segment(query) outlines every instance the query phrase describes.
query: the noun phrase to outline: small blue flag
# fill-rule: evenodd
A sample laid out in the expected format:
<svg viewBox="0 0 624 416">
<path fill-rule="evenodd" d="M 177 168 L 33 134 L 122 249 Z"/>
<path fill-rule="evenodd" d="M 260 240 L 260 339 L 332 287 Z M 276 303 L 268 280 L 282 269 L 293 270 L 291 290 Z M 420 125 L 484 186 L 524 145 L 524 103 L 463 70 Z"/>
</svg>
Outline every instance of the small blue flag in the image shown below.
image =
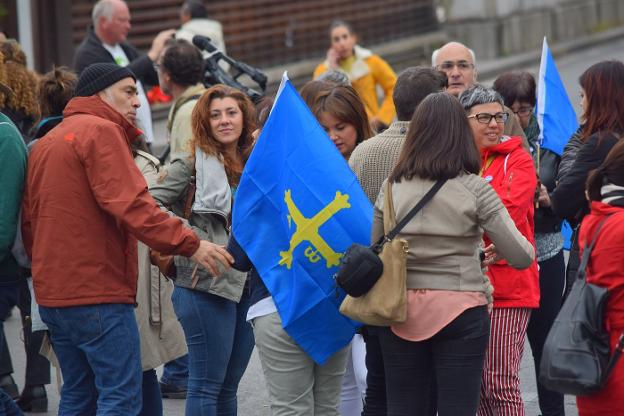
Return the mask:
<svg viewBox="0 0 624 416">
<path fill-rule="evenodd" d="M 550 150 L 557 154 L 562 155 L 564 147 L 573 134 L 579 127 L 576 114 L 571 104 L 548 46 L 546 38 L 544 38 L 540 67 L 537 92 L 537 108 L 536 113 L 540 131 L 539 139 L 542 147 Z"/>
<path fill-rule="evenodd" d="M 233 234 L 256 268 L 272 296 L 282 321 L 283 328 L 316 363 L 323 364 L 332 355 L 350 342 L 359 324 L 339 313 L 339 307 L 346 294 L 335 286 L 333 278 L 343 252 L 354 242 L 370 245 L 372 207 L 350 168 L 285 75 L 274 106 L 242 174 L 233 209 Z"/>
<path fill-rule="evenodd" d="M 559 74 L 545 37 L 543 43 L 537 91 L 537 106 L 536 113 L 540 132 L 539 139 L 542 147 L 552 151 L 561 156 L 565 146 L 579 126 L 576 114 L 571 104 Z M 571 246 L 571 226 L 564 220 L 562 228 L 565 249 L 569 250 Z"/>
</svg>

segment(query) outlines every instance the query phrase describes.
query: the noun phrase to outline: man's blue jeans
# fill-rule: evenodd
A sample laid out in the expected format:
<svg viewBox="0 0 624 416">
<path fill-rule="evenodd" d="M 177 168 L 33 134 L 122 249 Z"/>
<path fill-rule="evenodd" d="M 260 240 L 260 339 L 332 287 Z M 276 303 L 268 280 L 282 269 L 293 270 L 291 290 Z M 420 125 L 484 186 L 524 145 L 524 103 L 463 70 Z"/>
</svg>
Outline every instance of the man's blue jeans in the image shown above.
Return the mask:
<svg viewBox="0 0 624 416">
<path fill-rule="evenodd" d="M 254 345 L 252 328 L 246 320 L 246 316 L 249 305 L 249 295 L 245 290 L 241 302 L 237 303 L 218 296 L 175 286 L 172 298 L 174 309 L 184 330 L 189 353 L 189 376 L 186 406 L 186 415 L 219 416 L 235 416 L 237 412 L 237 401 L 236 397 L 238 386 L 248 364 Z"/>
<path fill-rule="evenodd" d="M 139 335 L 132 304 L 101 304 L 97 305 L 57 308 L 39 307 L 41 318 L 49 328 L 52 345 L 59 361 L 64 381 L 61 393 L 59 416 L 94 415 L 137 416 L 141 410 L 142 401 L 141 396 L 142 374 L 140 356 Z"/>
</svg>

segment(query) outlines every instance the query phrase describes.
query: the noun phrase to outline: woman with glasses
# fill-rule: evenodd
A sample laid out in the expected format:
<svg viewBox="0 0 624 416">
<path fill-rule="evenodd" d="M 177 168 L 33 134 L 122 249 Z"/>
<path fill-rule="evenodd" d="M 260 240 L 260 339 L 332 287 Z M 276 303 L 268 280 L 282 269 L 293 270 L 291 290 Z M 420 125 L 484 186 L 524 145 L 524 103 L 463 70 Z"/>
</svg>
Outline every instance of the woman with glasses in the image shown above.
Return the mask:
<svg viewBox="0 0 624 416">
<path fill-rule="evenodd" d="M 540 131 L 533 110 L 536 103 L 536 82 L 529 72 L 508 72 L 498 77 L 492 87 L 503 96 L 505 103 L 517 116 L 526 134 L 537 171 L 539 180 L 535 195 L 535 239 L 539 271 L 540 293 L 540 307 L 532 312 L 527 330 L 527 334 L 534 360 L 540 410 L 544 416 L 564 416 L 564 399 L 563 394 L 546 389 L 539 381 L 539 369 L 543 347 L 547 335 L 560 309 L 565 285 L 565 268 L 561 230 L 562 219 L 555 214 L 546 204 L 547 193 L 555 188 L 560 156 L 550 150 L 541 148 L 538 139 Z"/>
<path fill-rule="evenodd" d="M 385 129 L 395 118 L 396 113 L 392 99 L 393 90 L 396 82 L 396 75 L 387 62 L 372 52 L 357 45 L 357 36 L 349 23 L 341 20 L 335 20 L 330 24 L 329 31 L 331 45 L 327 52 L 327 59 L 316 67 L 313 75 L 315 79 L 328 70 L 337 70 L 347 74 L 353 87 L 363 102 L 372 127 L 378 131 Z M 377 93 L 378 86 L 383 90 L 383 99 L 380 105 Z"/>
<path fill-rule="evenodd" d="M 478 416 L 499 415 L 524 415 L 524 407 L 520 391 L 519 368 L 524 346 L 524 341 L 531 310 L 539 306 L 539 286 L 537 264 L 534 260 L 526 270 L 513 269 L 506 261 L 499 261 L 488 267 L 487 274 L 494 288 L 494 302 L 491 317 L 491 332 L 482 377 L 481 395 L 478 412 Z M 533 226 L 534 222 L 534 196 L 537 183 L 532 157 L 523 149 L 520 137 L 502 136 L 503 128 L 510 115 L 504 111 L 502 98 L 496 91 L 477 85 L 464 91 L 458 98 L 467 114 L 481 159 L 480 174 L 495 190 L 519 230 L 527 240 L 534 244 Z M 486 230 L 483 241 L 486 247 L 493 243 Z"/>
</svg>

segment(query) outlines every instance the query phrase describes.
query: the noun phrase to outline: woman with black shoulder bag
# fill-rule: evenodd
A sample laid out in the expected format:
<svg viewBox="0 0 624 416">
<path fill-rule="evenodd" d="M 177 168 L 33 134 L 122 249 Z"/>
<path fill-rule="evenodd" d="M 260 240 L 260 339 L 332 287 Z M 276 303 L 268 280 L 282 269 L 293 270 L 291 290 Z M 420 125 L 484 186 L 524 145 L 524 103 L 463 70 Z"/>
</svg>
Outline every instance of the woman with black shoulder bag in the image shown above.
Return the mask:
<svg viewBox="0 0 624 416">
<path fill-rule="evenodd" d="M 599 224 L 604 221 L 595 240 L 586 271 L 586 281 L 608 289 L 608 295 L 604 312 L 604 323 L 609 336 L 611 355 L 624 333 L 624 142 L 620 141 L 611 151 L 602 165 L 590 174 L 587 183 L 587 195 L 591 203 L 591 211 L 584 219 L 580 227 L 579 244 L 582 252 L 597 231 Z M 612 416 L 624 414 L 624 360 L 619 359 L 615 364 L 602 389 L 592 395 L 576 397 L 580 416 Z"/>
</svg>

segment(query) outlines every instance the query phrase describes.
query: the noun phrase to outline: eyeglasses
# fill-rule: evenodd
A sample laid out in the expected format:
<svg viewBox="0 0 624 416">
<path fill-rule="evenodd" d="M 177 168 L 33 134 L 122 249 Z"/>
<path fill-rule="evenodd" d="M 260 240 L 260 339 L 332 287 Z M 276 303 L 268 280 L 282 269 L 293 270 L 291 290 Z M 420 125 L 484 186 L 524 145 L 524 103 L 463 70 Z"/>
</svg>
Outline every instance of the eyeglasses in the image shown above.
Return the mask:
<svg viewBox="0 0 624 416">
<path fill-rule="evenodd" d="M 480 123 L 485 124 L 489 124 L 493 118 L 497 123 L 506 123 L 509 117 L 509 113 L 503 112 L 494 114 L 484 113 L 480 113 L 473 115 L 467 117 L 470 118 L 474 118 Z"/>
<path fill-rule="evenodd" d="M 471 69 L 474 68 L 474 64 L 471 63 L 467 61 L 460 61 L 455 62 L 451 61 L 446 61 L 442 63 L 437 66 L 437 69 L 445 72 L 454 70 L 452 69 L 456 67 L 457 67 L 459 71 L 463 72 Z"/>
<path fill-rule="evenodd" d="M 525 117 L 529 115 L 533 110 L 533 107 L 520 107 L 517 111 L 513 111 L 513 113 L 519 116 Z"/>
</svg>

